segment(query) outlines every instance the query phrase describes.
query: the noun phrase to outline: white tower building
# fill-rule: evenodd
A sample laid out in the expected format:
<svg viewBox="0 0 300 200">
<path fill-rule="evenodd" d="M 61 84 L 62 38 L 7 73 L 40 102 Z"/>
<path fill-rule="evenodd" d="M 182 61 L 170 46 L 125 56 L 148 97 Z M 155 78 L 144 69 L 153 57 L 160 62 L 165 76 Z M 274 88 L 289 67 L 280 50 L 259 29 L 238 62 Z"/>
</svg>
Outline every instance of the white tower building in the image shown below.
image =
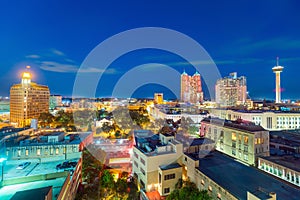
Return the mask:
<svg viewBox="0 0 300 200">
<path fill-rule="evenodd" d="M 276 79 L 276 103 L 281 103 L 281 93 L 280 78 L 280 74 L 283 70 L 284 67 L 283 66 L 279 66 L 279 57 L 277 57 L 277 65 L 272 68 L 273 72 L 275 73 Z"/>
</svg>

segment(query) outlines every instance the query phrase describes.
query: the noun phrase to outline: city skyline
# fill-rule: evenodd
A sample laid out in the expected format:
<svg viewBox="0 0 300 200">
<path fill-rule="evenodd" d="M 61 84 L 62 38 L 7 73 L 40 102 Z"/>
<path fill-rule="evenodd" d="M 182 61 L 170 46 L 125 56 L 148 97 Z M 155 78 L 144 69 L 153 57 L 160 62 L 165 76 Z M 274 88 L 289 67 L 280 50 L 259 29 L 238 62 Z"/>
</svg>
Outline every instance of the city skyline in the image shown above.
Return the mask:
<svg viewBox="0 0 300 200">
<path fill-rule="evenodd" d="M 0 57 L 0 79 L 1 87 L 0 96 L 9 96 L 9 86 L 19 82 L 21 71 L 28 65 L 32 66 L 33 81 L 49 86 L 51 94 L 60 94 L 64 96 L 71 96 L 74 81 L 78 68 L 90 51 L 102 41 L 113 35 L 126 30 L 139 27 L 152 26 L 163 27 L 179 31 L 193 38 L 205 48 L 215 62 L 222 76 L 234 72 L 247 77 L 250 97 L 257 98 L 275 99 L 275 76 L 271 70 L 276 64 L 276 57 L 280 56 L 280 65 L 285 66 L 281 75 L 282 99 L 300 99 L 299 88 L 294 84 L 300 59 L 298 55 L 300 44 L 298 22 L 299 14 L 296 8 L 299 3 L 295 1 L 286 2 L 276 1 L 268 1 L 252 3 L 235 1 L 223 3 L 215 1 L 208 3 L 199 2 L 175 3 L 170 6 L 167 2 L 154 4 L 146 3 L 137 3 L 130 5 L 123 2 L 118 2 L 119 7 L 115 7 L 110 3 L 91 2 L 83 6 L 80 4 L 64 2 L 56 3 L 42 3 L 33 1 L 24 3 L 20 2 L 20 6 L 16 7 L 8 2 L 2 3 L 1 22 L 4 30 L 0 39 L 2 45 Z M 110 96 L 113 86 L 124 73 L 137 65 L 156 62 L 169 65 L 180 73 L 185 69 L 189 73 L 194 73 L 195 69 L 183 59 L 171 53 L 155 50 L 146 49 L 128 53 L 115 61 L 111 66 L 103 78 L 103 82 L 108 82 L 106 90 L 98 91 L 97 96 Z M 166 89 L 157 85 L 147 85 L 135 91 L 137 96 L 150 97 L 155 92 L 163 92 L 166 98 L 170 97 Z M 97 72 L 96 68 L 90 68 L 91 72 Z M 206 96 L 204 87 L 204 98 Z"/>
</svg>

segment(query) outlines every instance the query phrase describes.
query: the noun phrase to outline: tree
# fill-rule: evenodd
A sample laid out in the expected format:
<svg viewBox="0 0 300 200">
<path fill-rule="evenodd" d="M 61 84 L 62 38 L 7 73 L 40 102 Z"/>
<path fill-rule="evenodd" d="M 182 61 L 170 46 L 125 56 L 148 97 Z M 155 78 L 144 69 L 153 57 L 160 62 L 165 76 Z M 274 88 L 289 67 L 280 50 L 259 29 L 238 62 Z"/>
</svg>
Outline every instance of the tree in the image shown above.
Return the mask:
<svg viewBox="0 0 300 200">
<path fill-rule="evenodd" d="M 113 176 L 108 170 L 104 170 L 101 178 L 101 186 L 103 186 L 105 188 L 113 188 L 115 183 L 114 180 Z"/>
<path fill-rule="evenodd" d="M 54 117 L 51 113 L 47 112 L 43 113 L 41 113 L 38 119 L 40 126 L 45 127 L 50 126 L 53 121 L 54 121 Z"/>
<path fill-rule="evenodd" d="M 179 200 L 183 199 L 188 200 L 212 200 L 212 198 L 208 193 L 206 190 L 199 191 L 199 190 L 196 185 L 196 184 L 189 181 L 184 181 L 183 183 L 180 179 L 176 185 L 176 189 L 172 191 L 170 195 L 167 198 L 167 200 Z"/>
<path fill-rule="evenodd" d="M 194 135 L 198 133 L 199 132 L 199 128 L 193 125 L 194 126 L 190 126 L 188 129 L 188 133 L 191 135 Z"/>
</svg>

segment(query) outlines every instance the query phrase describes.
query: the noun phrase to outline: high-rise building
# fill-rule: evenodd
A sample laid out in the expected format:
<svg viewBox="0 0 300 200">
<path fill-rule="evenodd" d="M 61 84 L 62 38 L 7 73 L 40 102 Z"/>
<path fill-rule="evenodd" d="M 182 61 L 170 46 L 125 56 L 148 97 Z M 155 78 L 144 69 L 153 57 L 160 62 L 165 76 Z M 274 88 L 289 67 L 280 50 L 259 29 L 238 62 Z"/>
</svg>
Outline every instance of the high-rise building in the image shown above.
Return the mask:
<svg viewBox="0 0 300 200">
<path fill-rule="evenodd" d="M 183 72 L 181 76 L 181 101 L 186 102 L 195 103 L 202 102 L 203 100 L 203 93 L 202 88 L 201 77 L 199 73 L 197 71 L 193 76 L 189 76 L 186 72 Z"/>
<path fill-rule="evenodd" d="M 241 77 L 237 77 L 237 73 L 235 72 L 231 73 L 228 77 L 222 78 L 218 80 L 215 86 L 216 102 L 221 106 L 227 107 L 228 106 L 234 106 L 238 105 L 245 104 L 247 97 L 247 92 L 246 77 L 242 76 Z"/>
<path fill-rule="evenodd" d="M 32 119 L 38 119 L 41 113 L 48 112 L 49 110 L 49 90 L 48 86 L 41 85 L 31 82 L 31 73 L 28 71 L 30 67 L 28 65 L 27 71 L 23 72 L 22 77 L 21 83 L 13 85 L 10 90 L 10 122 L 16 126 L 21 127 L 30 126 Z"/>
<path fill-rule="evenodd" d="M 154 93 L 154 102 L 157 104 L 162 104 L 164 100 L 163 99 L 163 93 Z"/>
<path fill-rule="evenodd" d="M 276 86 L 276 103 L 281 103 L 281 93 L 280 78 L 280 74 L 283 70 L 284 67 L 283 66 L 279 66 L 279 59 L 277 56 L 277 65 L 272 68 L 272 69 L 275 74 L 276 78 L 275 82 Z"/>
</svg>

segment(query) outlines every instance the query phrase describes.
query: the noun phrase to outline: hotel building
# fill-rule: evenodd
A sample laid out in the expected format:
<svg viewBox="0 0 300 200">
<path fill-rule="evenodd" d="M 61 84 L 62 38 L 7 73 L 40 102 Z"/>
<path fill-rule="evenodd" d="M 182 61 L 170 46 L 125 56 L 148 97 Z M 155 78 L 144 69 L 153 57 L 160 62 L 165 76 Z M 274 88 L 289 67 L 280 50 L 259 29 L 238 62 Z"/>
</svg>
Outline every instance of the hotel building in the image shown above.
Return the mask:
<svg viewBox="0 0 300 200">
<path fill-rule="evenodd" d="M 203 101 L 203 93 L 202 88 L 201 77 L 199 73 L 197 71 L 193 76 L 189 76 L 186 72 L 183 72 L 181 75 L 181 101 L 185 102 L 194 103 L 198 103 Z"/>
<path fill-rule="evenodd" d="M 216 145 L 216 150 L 226 154 L 242 162 L 246 163 L 250 165 L 256 165 L 258 156 L 269 156 L 269 132 L 264 129 L 260 126 L 254 124 L 250 122 L 246 122 L 241 120 L 235 121 L 222 120 L 217 118 L 205 118 L 201 123 L 200 135 L 211 139 L 215 141 Z"/>
<path fill-rule="evenodd" d="M 237 73 L 235 72 L 230 74 L 230 76 L 217 80 L 217 82 L 215 86 L 215 94 L 216 102 L 222 107 L 227 107 L 239 105 L 247 103 L 246 102 L 247 96 L 247 92 L 246 77 L 242 76 L 241 77 L 237 77 Z"/>
<path fill-rule="evenodd" d="M 10 92 L 10 120 L 11 124 L 16 125 L 14 126 L 21 127 L 30 126 L 32 119 L 38 119 L 41 113 L 48 112 L 49 110 L 49 96 L 50 94 L 48 86 L 41 85 L 31 82 L 31 73 L 27 71 L 22 74 L 22 79 L 20 84 L 16 84 L 11 87 Z"/>
</svg>

